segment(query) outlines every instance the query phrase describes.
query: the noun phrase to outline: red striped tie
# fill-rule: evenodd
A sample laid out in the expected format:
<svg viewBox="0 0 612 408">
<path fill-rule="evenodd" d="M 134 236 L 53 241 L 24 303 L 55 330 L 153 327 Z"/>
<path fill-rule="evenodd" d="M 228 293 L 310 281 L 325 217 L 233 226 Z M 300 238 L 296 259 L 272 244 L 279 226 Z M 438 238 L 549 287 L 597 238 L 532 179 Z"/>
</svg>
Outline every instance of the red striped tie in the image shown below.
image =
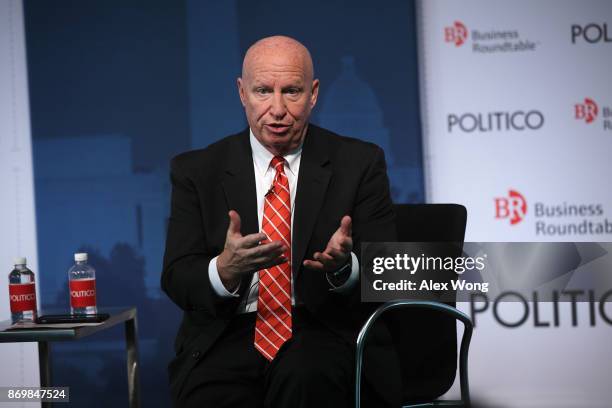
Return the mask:
<svg viewBox="0 0 612 408">
<path fill-rule="evenodd" d="M 285 158 L 277 156 L 271 160 L 271 166 L 277 171 L 271 188 L 265 197 L 263 214 L 262 229 L 270 241 L 283 241 L 288 250 L 285 255 L 288 262 L 266 269 L 259 270 L 258 301 L 254 344 L 261 354 L 269 360 L 273 359 L 284 342 L 292 337 L 291 298 L 291 204 L 288 179 L 284 171 Z"/>
</svg>

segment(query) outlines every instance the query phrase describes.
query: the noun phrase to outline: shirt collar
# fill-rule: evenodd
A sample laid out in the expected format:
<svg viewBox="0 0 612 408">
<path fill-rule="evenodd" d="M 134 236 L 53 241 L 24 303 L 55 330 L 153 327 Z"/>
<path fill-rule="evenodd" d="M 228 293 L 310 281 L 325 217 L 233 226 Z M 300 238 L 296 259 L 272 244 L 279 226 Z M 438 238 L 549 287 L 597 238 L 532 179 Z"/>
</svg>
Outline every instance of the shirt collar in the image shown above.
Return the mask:
<svg viewBox="0 0 612 408">
<path fill-rule="evenodd" d="M 255 137 L 251 129 L 250 130 L 249 135 L 253 158 L 256 167 L 256 171 L 263 177 L 270 168 L 270 163 L 274 156 L 274 155 L 267 150 Z M 302 149 L 302 145 L 301 145 L 293 151 L 283 156 L 286 159 L 285 168 L 291 172 L 294 177 L 297 173 L 297 168 L 299 165 L 299 160 L 301 156 Z"/>
</svg>

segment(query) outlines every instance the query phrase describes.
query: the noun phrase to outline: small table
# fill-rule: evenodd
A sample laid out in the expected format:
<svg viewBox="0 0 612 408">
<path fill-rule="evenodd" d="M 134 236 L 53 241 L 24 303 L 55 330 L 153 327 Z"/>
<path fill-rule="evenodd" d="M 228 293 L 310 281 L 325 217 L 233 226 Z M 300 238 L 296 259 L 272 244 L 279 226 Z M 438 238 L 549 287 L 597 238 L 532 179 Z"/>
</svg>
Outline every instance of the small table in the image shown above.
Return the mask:
<svg viewBox="0 0 612 408">
<path fill-rule="evenodd" d="M 140 408 L 140 388 L 136 307 L 129 308 L 102 308 L 97 311 L 101 313 L 107 313 L 111 316 L 101 324 L 94 326 L 84 326 L 72 328 L 58 328 L 4 331 L 12 324 L 10 320 L 0 322 L 0 343 L 21 342 L 38 342 L 41 387 L 51 387 L 51 369 L 49 359 L 49 342 L 58 341 L 77 340 L 121 323 L 125 323 L 125 331 L 127 351 L 127 373 L 129 400 L 129 408 Z M 43 407 L 48 407 L 51 403 L 43 403 Z M 45 314 L 55 314 L 45 310 Z"/>
</svg>

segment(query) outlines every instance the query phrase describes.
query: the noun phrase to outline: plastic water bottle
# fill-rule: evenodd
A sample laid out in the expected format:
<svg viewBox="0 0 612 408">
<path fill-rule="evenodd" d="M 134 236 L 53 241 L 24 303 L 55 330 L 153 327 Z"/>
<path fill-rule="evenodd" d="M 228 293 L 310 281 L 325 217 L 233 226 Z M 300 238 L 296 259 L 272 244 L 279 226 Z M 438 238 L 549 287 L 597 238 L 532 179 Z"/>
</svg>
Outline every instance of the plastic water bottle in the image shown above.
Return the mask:
<svg viewBox="0 0 612 408">
<path fill-rule="evenodd" d="M 88 257 L 87 253 L 74 253 L 75 264 L 68 270 L 69 278 L 70 302 L 72 314 L 97 314 L 96 297 L 96 287 L 95 272 L 94 268 L 87 264 Z"/>
<path fill-rule="evenodd" d="M 9 273 L 9 290 L 11 317 L 13 323 L 20 321 L 34 321 L 37 316 L 37 305 L 35 285 L 35 276 L 33 272 L 26 267 L 26 258 L 20 257 L 14 260 L 15 268 Z"/>
</svg>

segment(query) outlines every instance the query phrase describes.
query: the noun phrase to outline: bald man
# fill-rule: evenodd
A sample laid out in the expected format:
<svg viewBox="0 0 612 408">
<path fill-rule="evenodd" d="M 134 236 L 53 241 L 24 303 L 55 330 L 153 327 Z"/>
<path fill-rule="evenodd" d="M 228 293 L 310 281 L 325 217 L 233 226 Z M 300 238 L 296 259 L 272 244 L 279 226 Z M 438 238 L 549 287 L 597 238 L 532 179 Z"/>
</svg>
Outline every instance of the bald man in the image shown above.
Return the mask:
<svg viewBox="0 0 612 408">
<path fill-rule="evenodd" d="M 169 366 L 171 391 L 177 407 L 348 407 L 354 403 L 354 346 L 357 332 L 369 310 L 359 302 L 359 254 L 361 242 L 395 241 L 396 235 L 383 150 L 375 145 L 338 135 L 308 123 L 320 89 L 309 51 L 297 41 L 281 35 L 260 40 L 247 49 L 237 86 L 249 128 L 202 149 L 175 156 L 171 163 L 172 203 L 161 284 L 164 291 L 185 312 L 175 343 L 176 357 Z M 398 384 L 382 375 L 394 365 L 381 346 L 372 352 L 368 368 L 366 406 L 396 406 Z"/>
</svg>

